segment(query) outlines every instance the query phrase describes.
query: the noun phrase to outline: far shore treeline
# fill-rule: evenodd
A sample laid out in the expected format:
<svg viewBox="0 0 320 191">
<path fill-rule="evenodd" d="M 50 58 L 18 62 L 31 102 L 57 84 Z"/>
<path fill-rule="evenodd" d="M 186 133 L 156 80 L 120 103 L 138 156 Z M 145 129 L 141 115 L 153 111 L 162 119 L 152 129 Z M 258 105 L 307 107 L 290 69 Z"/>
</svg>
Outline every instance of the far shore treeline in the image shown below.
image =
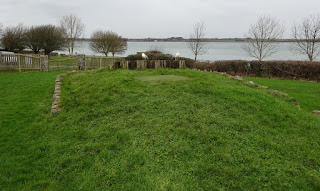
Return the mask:
<svg viewBox="0 0 320 191">
<path fill-rule="evenodd" d="M 90 47 L 94 52 L 103 54 L 106 56 L 115 56 L 115 54 L 122 55 L 127 49 L 127 42 L 153 42 L 157 41 L 164 42 L 186 42 L 196 61 L 198 56 L 204 54 L 208 51 L 207 42 L 244 42 L 243 50 L 251 57 L 258 61 L 262 61 L 274 54 L 278 51 L 278 44 L 282 42 L 292 42 L 291 51 L 297 54 L 306 55 L 311 62 L 320 56 L 320 15 L 311 15 L 304 18 L 299 22 L 293 24 L 291 29 L 287 29 L 280 20 L 273 16 L 260 16 L 255 23 L 250 26 L 243 38 L 210 38 L 206 37 L 206 24 L 201 21 L 194 23 L 189 38 L 178 37 L 160 38 L 153 38 L 131 39 L 125 38 L 110 30 L 96 30 L 91 34 L 90 38 L 85 38 L 85 26 L 80 17 L 71 14 L 61 18 L 56 26 L 51 24 L 35 26 L 26 26 L 22 23 L 15 26 L 3 26 L 0 22 L 0 51 L 21 52 L 25 49 L 31 49 L 35 55 L 41 52 L 47 55 L 56 50 L 63 50 L 67 49 L 70 55 L 74 55 L 74 49 L 79 41 L 90 41 Z M 286 30 L 291 30 L 291 38 L 287 39 L 283 39 L 283 35 Z"/>
</svg>

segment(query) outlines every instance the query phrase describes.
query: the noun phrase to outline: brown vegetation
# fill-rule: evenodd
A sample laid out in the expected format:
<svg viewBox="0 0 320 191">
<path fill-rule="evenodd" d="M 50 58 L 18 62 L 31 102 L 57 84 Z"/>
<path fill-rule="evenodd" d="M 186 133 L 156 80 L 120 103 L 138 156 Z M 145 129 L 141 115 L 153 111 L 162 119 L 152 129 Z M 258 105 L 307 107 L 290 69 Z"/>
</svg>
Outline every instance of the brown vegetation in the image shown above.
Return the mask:
<svg viewBox="0 0 320 191">
<path fill-rule="evenodd" d="M 225 72 L 231 75 L 247 76 L 260 77 L 279 78 L 288 79 L 297 79 L 315 81 L 320 81 L 320 62 L 300 61 L 255 61 L 233 60 L 229 60 L 225 61 L 219 61 L 203 63 L 191 64 L 187 62 L 187 67 L 192 68 L 209 71 Z M 261 69 L 261 63 L 262 65 L 262 72 Z"/>
</svg>

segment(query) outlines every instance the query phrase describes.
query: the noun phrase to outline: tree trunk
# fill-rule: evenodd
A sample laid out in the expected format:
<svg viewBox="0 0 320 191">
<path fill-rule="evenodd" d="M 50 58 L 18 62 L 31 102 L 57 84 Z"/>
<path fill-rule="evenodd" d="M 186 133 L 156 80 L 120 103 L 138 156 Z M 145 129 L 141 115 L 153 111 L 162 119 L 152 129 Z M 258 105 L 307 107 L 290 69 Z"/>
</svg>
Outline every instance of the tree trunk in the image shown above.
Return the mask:
<svg viewBox="0 0 320 191">
<path fill-rule="evenodd" d="M 74 42 L 72 40 L 71 47 L 71 55 L 73 55 L 74 47 Z"/>
</svg>

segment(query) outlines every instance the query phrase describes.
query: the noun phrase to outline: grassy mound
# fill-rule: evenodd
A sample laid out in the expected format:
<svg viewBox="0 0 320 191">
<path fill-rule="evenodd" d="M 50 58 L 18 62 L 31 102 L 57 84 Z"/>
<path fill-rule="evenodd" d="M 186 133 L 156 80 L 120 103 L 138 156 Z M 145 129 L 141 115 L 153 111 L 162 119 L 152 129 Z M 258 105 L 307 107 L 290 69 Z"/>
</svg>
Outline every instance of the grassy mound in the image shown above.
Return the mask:
<svg viewBox="0 0 320 191">
<path fill-rule="evenodd" d="M 25 164 L 29 179 L 18 179 L 16 173 L 4 172 L 6 179 L 1 182 L 14 188 L 64 190 L 191 190 L 239 189 L 250 190 L 271 189 L 288 190 L 296 189 L 307 190 L 320 190 L 320 154 L 319 143 L 320 118 L 304 110 L 298 110 L 294 104 L 279 97 L 269 95 L 265 90 L 247 86 L 239 82 L 220 75 L 192 70 L 178 70 L 162 69 L 141 71 L 129 70 L 117 70 L 111 71 L 104 69 L 95 71 L 75 73 L 63 79 L 62 92 L 62 112 L 54 115 L 45 110 L 38 120 L 32 124 L 32 130 L 28 129 L 28 134 L 33 136 L 33 144 L 27 151 L 30 163 Z M 184 77 L 189 80 L 163 80 L 165 75 Z M 136 78 L 160 78 L 161 80 L 142 81 Z M 11 151 L 7 151 L 10 159 Z"/>
</svg>

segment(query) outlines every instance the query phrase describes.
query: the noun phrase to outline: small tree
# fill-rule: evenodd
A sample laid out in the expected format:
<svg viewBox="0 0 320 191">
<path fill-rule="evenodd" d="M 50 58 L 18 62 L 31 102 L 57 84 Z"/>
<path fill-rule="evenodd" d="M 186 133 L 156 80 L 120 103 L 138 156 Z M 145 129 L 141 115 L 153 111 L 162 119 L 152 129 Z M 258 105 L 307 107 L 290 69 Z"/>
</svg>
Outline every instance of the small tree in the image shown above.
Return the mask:
<svg viewBox="0 0 320 191">
<path fill-rule="evenodd" d="M 72 15 L 64 16 L 60 21 L 60 25 L 63 30 L 64 30 L 66 38 L 67 47 L 69 51 L 69 55 L 72 55 L 74 50 L 74 48 L 76 45 L 76 39 L 81 38 L 84 34 L 85 30 L 85 26 L 82 22 L 80 18 L 75 15 L 71 14 Z"/>
<path fill-rule="evenodd" d="M 25 48 L 25 27 L 21 24 L 16 25 L 18 26 L 12 27 L 7 27 L 4 31 L 2 35 L 1 42 L 2 46 L 8 51 L 12 51 L 17 50 L 21 51 L 22 50 Z"/>
<path fill-rule="evenodd" d="M 278 42 L 277 40 L 281 38 L 285 30 L 284 28 L 276 18 L 269 16 L 263 16 L 258 19 L 257 23 L 250 26 L 247 36 L 248 39 L 246 45 L 242 47 L 248 54 L 248 55 L 257 59 L 260 61 L 272 55 L 277 52 L 277 48 Z"/>
<path fill-rule="evenodd" d="M 113 38 L 111 39 L 113 39 L 110 46 L 110 53 L 111 51 L 113 58 L 115 55 L 116 54 L 123 54 L 127 49 L 127 41 L 120 36 L 116 34 L 113 34 L 112 36 Z"/>
<path fill-rule="evenodd" d="M 188 44 L 189 49 L 192 51 L 195 57 L 195 61 L 197 61 L 197 56 L 200 55 L 205 54 L 207 51 L 208 50 L 206 46 L 208 44 L 204 41 L 205 33 L 205 27 L 204 22 L 196 22 L 193 27 L 193 31 L 190 35 L 189 41 Z"/>
<path fill-rule="evenodd" d="M 316 59 L 320 54 L 320 15 L 316 16 L 312 15 L 307 18 L 306 18 L 299 24 L 295 24 L 292 28 L 293 37 L 295 40 L 295 45 L 291 47 L 291 51 L 297 53 L 304 55 L 307 55 L 310 61 L 312 61 Z"/>
<path fill-rule="evenodd" d="M 32 50 L 35 54 L 38 54 L 40 50 L 43 46 L 43 27 L 41 26 L 33 26 L 28 29 L 25 35 L 26 39 L 26 46 Z"/>
<path fill-rule="evenodd" d="M 113 46 L 115 37 L 117 34 L 111 31 L 105 31 L 100 30 L 93 32 L 93 34 L 91 36 L 91 41 L 90 46 L 93 51 L 98 53 L 102 53 L 106 55 L 104 56 L 108 56 L 108 52 L 109 54 L 114 48 Z M 113 51 L 115 51 L 114 49 Z"/>
<path fill-rule="evenodd" d="M 64 33 L 62 28 L 54 26 L 55 25 L 42 25 L 44 26 L 39 26 L 39 29 L 40 33 L 39 33 L 41 45 L 40 44 L 40 48 L 44 50 L 45 55 L 49 55 L 50 57 L 50 53 L 55 50 L 59 50 L 63 49 L 66 45 Z"/>
</svg>

